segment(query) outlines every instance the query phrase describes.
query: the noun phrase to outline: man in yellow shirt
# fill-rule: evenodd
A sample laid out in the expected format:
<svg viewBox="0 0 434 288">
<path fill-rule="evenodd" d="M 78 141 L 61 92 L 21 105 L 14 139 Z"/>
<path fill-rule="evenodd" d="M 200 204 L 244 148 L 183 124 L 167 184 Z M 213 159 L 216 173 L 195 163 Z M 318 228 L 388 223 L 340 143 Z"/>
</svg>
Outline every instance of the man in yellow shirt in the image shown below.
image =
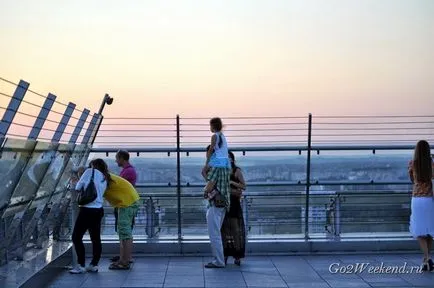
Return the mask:
<svg viewBox="0 0 434 288">
<path fill-rule="evenodd" d="M 112 180 L 108 183 L 108 187 L 103 197 L 115 208 L 118 208 L 118 222 L 117 230 L 120 241 L 120 258 L 118 262 L 115 262 L 110 265 L 109 269 L 116 270 L 126 270 L 130 269 L 130 261 L 132 253 L 133 240 L 132 231 L 132 222 L 139 208 L 140 202 L 140 197 L 138 193 L 131 183 L 117 175 L 110 173 Z"/>
</svg>

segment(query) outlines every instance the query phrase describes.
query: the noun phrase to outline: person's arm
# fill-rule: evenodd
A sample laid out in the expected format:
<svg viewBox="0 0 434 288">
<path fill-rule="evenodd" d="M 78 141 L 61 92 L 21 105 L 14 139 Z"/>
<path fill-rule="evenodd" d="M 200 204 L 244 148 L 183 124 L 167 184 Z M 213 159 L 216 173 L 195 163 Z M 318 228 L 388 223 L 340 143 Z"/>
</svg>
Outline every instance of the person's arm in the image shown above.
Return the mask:
<svg viewBox="0 0 434 288">
<path fill-rule="evenodd" d="M 229 183 L 234 186 L 238 189 L 245 190 L 246 186 L 244 178 L 242 173 L 240 169 L 237 169 L 235 172 L 235 176 L 237 180 L 238 178 L 238 182 L 232 181 Z"/>
<path fill-rule="evenodd" d="M 207 167 L 209 163 L 211 157 L 215 146 L 216 144 L 216 135 L 214 134 L 211 138 L 211 143 L 210 147 L 207 152 L 206 156 L 206 160 L 205 167 Z"/>
<path fill-rule="evenodd" d="M 204 167 L 201 172 L 201 174 L 205 180 L 207 180 L 207 176 L 208 170 L 206 167 Z"/>
<path fill-rule="evenodd" d="M 243 192 L 241 191 L 243 190 L 239 189 L 232 188 L 231 190 L 231 194 L 237 197 L 241 197 Z"/>
<path fill-rule="evenodd" d="M 79 180 L 76 184 L 75 186 L 75 190 L 78 191 L 87 186 L 90 181 L 92 174 L 92 168 L 89 168 L 85 170 L 85 171 L 81 176 Z"/>
</svg>

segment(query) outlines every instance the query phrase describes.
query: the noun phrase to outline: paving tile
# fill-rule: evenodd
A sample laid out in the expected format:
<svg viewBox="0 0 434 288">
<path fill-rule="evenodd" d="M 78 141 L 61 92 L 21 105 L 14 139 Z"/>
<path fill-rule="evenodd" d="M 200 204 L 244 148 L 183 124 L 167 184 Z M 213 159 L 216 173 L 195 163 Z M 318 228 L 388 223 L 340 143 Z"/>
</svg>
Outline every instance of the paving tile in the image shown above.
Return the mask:
<svg viewBox="0 0 434 288">
<path fill-rule="evenodd" d="M 107 288 L 114 287 L 209 287 L 221 288 L 226 287 L 260 287 L 321 288 L 342 287 L 346 288 L 361 287 L 434 287 L 434 273 L 390 274 L 378 274 L 365 272 L 359 273 L 331 273 L 329 268 L 332 263 L 337 263 L 344 266 L 349 265 L 354 261 L 366 261 L 373 265 L 400 265 L 408 261 L 407 267 L 421 257 L 417 254 L 389 255 L 335 255 L 289 256 L 263 256 L 247 257 L 240 267 L 230 264 L 225 269 L 204 269 L 203 265 L 207 263 L 208 257 L 137 257 L 130 271 L 114 271 L 107 269 L 110 263 L 109 259 L 102 259 L 100 265 L 100 272 L 95 274 L 71 275 L 65 271 L 52 281 L 48 287 L 58 288 L 75 287 L 103 287 Z"/>
<path fill-rule="evenodd" d="M 62 273 L 57 278 L 52 280 L 49 284 L 49 287 L 64 287 L 62 288 L 70 287 L 72 288 L 77 287 L 81 287 L 84 282 L 86 281 L 89 276 L 89 274 L 83 274 L 73 275 L 66 271 Z"/>
<path fill-rule="evenodd" d="M 121 287 L 123 288 L 134 287 L 146 288 L 151 287 L 163 287 L 164 281 L 164 277 L 161 279 L 151 278 L 147 278 L 145 277 L 141 279 L 137 278 L 128 278 L 126 279 Z"/>
<path fill-rule="evenodd" d="M 401 278 L 406 281 L 411 285 L 418 286 L 426 286 L 431 285 L 432 288 L 434 285 L 434 273 L 426 272 L 425 273 L 419 274 L 406 274 L 400 275 Z"/>
<path fill-rule="evenodd" d="M 331 286 L 329 287 L 338 288 L 371 288 L 371 286 L 362 280 L 360 279 L 358 280 L 327 280 L 327 283 Z"/>
<path fill-rule="evenodd" d="M 273 263 L 276 268 L 281 275 L 294 276 L 304 275 L 309 276 L 314 276 L 319 274 L 316 271 L 311 265 L 306 262 L 301 262 L 296 264 L 292 263 L 284 264 L 286 263 Z"/>
<path fill-rule="evenodd" d="M 93 274 L 88 273 L 89 277 L 86 280 L 82 285 L 81 287 L 85 288 L 88 287 L 121 287 L 125 281 L 128 275 L 128 271 L 115 271 L 118 272 L 126 272 L 122 275 L 123 274 L 116 274 L 108 272 L 101 272 Z"/>
<path fill-rule="evenodd" d="M 399 288 L 404 287 L 413 287 L 411 286 L 407 286 L 410 285 L 409 283 L 404 281 L 402 282 L 389 282 L 385 281 L 383 282 L 368 282 L 368 283 L 371 287 L 378 288 L 391 288 L 395 287 Z"/>
<path fill-rule="evenodd" d="M 242 273 L 241 271 L 229 271 L 222 269 L 217 269 L 213 270 L 205 270 L 205 287 L 247 287 Z"/>
<path fill-rule="evenodd" d="M 287 287 L 286 282 L 282 279 L 278 273 L 272 274 L 261 273 L 249 272 L 242 272 L 244 278 L 247 285 L 247 287 Z"/>
<path fill-rule="evenodd" d="M 164 287 L 204 287 L 205 285 L 204 277 L 203 276 L 187 275 L 167 275 L 164 283 Z"/>
<path fill-rule="evenodd" d="M 379 261 L 375 255 L 341 255 L 336 258 L 341 262 L 346 264 L 365 263 L 371 263 Z"/>
<path fill-rule="evenodd" d="M 291 275 L 281 274 L 282 279 L 289 285 L 294 285 L 294 284 L 311 282 L 318 283 L 326 282 L 324 279 L 317 274 L 311 274 L 307 275 L 303 274 L 295 275 Z"/>
<path fill-rule="evenodd" d="M 287 284 L 289 288 L 330 288 L 330 285 L 325 281 L 318 282 L 314 281 L 315 282 L 308 281 L 310 282 L 287 283 Z"/>
<path fill-rule="evenodd" d="M 204 261 L 203 257 L 185 257 L 179 256 L 181 257 L 170 257 L 169 261 L 172 263 L 194 263 L 196 262 L 203 263 Z"/>
</svg>

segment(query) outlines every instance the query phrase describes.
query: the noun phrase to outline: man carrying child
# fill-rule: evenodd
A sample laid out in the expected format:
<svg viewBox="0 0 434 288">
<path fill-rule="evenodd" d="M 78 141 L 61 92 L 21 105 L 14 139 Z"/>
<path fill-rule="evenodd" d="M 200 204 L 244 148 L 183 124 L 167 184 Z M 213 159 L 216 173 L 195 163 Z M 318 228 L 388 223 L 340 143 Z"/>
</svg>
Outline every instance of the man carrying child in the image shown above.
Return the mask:
<svg viewBox="0 0 434 288">
<path fill-rule="evenodd" d="M 204 192 L 204 198 L 210 201 L 206 216 L 212 252 L 214 258 L 213 261 L 205 265 L 205 268 L 225 268 L 224 254 L 221 235 L 221 227 L 226 213 L 230 208 L 230 169 L 231 165 L 229 159 L 227 142 L 225 137 L 222 132 L 223 126 L 222 122 L 220 118 L 212 118 L 210 121 L 210 130 L 214 133 L 211 139 L 211 144 L 207 150 L 207 158 L 206 163 L 202 171 L 202 175 L 206 176 L 207 183 Z"/>
</svg>

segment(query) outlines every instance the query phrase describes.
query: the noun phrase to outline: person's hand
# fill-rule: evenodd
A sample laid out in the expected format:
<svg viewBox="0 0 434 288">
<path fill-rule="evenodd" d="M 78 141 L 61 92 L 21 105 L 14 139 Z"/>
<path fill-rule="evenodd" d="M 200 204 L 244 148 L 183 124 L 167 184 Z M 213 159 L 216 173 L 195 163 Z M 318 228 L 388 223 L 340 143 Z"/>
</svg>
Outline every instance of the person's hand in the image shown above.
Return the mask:
<svg viewBox="0 0 434 288">
<path fill-rule="evenodd" d="M 75 186 L 79 180 L 77 176 L 73 175 L 75 176 L 71 176 L 70 180 L 71 186 L 72 184 L 75 188 Z"/>
</svg>

